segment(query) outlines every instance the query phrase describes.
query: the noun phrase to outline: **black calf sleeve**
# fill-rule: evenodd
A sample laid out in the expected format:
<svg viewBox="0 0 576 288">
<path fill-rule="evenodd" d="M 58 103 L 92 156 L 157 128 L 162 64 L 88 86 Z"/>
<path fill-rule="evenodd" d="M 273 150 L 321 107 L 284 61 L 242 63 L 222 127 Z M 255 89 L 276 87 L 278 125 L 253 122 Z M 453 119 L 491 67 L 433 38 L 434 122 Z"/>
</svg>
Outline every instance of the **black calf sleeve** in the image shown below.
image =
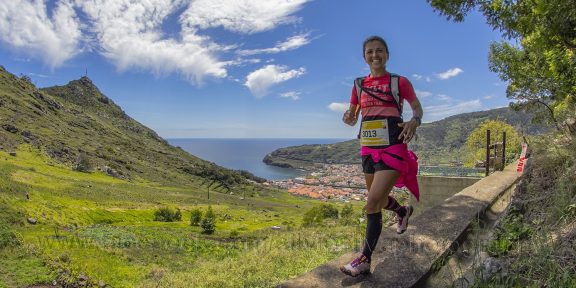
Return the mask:
<svg viewBox="0 0 576 288">
<path fill-rule="evenodd" d="M 375 248 L 382 230 L 382 212 L 367 214 L 367 221 L 366 236 L 363 251 L 363 255 L 370 258 Z"/>
<path fill-rule="evenodd" d="M 389 210 L 394 212 L 398 214 L 398 216 L 403 217 L 406 215 L 406 208 L 398 203 L 394 197 L 388 196 L 388 203 L 387 207 L 383 208 L 386 210 Z"/>
</svg>

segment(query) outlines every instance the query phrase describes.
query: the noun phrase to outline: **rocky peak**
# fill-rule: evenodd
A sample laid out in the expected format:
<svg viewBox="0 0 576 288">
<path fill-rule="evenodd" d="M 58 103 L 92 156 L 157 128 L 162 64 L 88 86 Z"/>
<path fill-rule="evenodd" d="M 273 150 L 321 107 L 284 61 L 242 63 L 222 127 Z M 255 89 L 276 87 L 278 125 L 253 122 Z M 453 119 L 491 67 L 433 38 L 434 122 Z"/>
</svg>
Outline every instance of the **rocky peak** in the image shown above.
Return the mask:
<svg viewBox="0 0 576 288">
<path fill-rule="evenodd" d="M 93 83 L 91 79 L 90 79 L 86 76 L 82 76 L 78 81 L 84 86 L 92 88 L 92 87 L 96 88 L 96 87 Z"/>
<path fill-rule="evenodd" d="M 107 97 L 101 93 L 97 86 L 93 83 L 91 79 L 86 76 L 83 76 L 77 80 L 73 80 L 63 86 L 55 86 L 42 89 L 43 90 L 50 94 L 67 100 L 83 107 L 90 107 L 92 108 L 99 107 L 99 103 L 105 105 L 112 104 L 112 101 Z"/>
<path fill-rule="evenodd" d="M 92 80 L 90 79 L 86 76 L 82 76 L 80 79 L 71 81 L 66 85 L 64 85 L 74 90 L 84 92 L 83 94 L 87 93 L 93 96 L 96 96 L 96 98 L 100 97 L 104 97 L 106 96 L 102 95 L 97 86 L 93 84 Z M 82 96 L 86 96 L 87 95 L 80 95 Z"/>
</svg>

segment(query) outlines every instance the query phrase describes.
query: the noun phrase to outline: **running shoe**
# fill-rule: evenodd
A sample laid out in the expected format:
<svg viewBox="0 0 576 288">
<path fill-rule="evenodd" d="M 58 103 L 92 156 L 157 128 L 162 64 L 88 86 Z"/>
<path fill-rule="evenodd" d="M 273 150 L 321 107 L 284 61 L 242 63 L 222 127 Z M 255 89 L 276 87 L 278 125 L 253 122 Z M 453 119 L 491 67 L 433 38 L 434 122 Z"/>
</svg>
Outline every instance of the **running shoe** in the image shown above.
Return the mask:
<svg viewBox="0 0 576 288">
<path fill-rule="evenodd" d="M 409 205 L 410 206 L 406 206 L 406 213 L 404 217 L 398 217 L 399 219 L 397 227 L 397 233 L 400 234 L 404 233 L 407 229 L 408 225 L 408 221 L 413 212 L 413 207 Z"/>
<path fill-rule="evenodd" d="M 359 256 L 350 263 L 340 267 L 341 272 L 350 276 L 355 277 L 362 274 L 366 274 L 370 273 L 370 261 L 367 257 L 362 254 Z"/>
</svg>

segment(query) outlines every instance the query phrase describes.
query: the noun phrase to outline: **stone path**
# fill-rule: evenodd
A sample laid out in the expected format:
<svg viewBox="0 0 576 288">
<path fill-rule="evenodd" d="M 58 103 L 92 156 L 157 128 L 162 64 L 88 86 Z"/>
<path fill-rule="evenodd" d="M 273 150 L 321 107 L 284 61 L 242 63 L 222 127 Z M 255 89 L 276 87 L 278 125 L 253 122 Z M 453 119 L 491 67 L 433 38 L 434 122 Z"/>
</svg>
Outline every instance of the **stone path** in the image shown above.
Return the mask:
<svg viewBox="0 0 576 288">
<path fill-rule="evenodd" d="M 408 230 L 403 235 L 397 235 L 394 227 L 385 228 L 382 233 L 372 260 L 372 274 L 355 278 L 344 275 L 339 271 L 339 267 L 351 261 L 357 254 L 348 253 L 307 273 L 278 286 L 283 288 L 294 287 L 413 287 L 421 285 L 436 263 L 442 260 L 464 235 L 471 222 L 478 217 L 505 191 L 512 188 L 521 175 L 516 170 L 516 164 L 507 166 L 504 171 L 496 172 L 459 192 L 446 200 L 441 204 L 422 213 L 411 220 Z"/>
</svg>

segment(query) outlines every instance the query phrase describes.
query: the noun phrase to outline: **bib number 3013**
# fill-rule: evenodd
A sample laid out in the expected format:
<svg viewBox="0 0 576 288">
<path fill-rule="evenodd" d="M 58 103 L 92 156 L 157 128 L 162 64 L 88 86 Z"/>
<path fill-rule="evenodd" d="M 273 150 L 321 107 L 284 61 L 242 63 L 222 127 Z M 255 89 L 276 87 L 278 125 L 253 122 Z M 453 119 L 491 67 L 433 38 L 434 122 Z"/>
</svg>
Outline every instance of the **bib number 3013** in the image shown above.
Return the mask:
<svg viewBox="0 0 576 288">
<path fill-rule="evenodd" d="M 361 146 L 382 146 L 390 144 L 389 137 L 388 124 L 387 119 L 383 119 L 379 120 L 375 120 L 367 121 L 362 122 L 361 133 Z"/>
</svg>

